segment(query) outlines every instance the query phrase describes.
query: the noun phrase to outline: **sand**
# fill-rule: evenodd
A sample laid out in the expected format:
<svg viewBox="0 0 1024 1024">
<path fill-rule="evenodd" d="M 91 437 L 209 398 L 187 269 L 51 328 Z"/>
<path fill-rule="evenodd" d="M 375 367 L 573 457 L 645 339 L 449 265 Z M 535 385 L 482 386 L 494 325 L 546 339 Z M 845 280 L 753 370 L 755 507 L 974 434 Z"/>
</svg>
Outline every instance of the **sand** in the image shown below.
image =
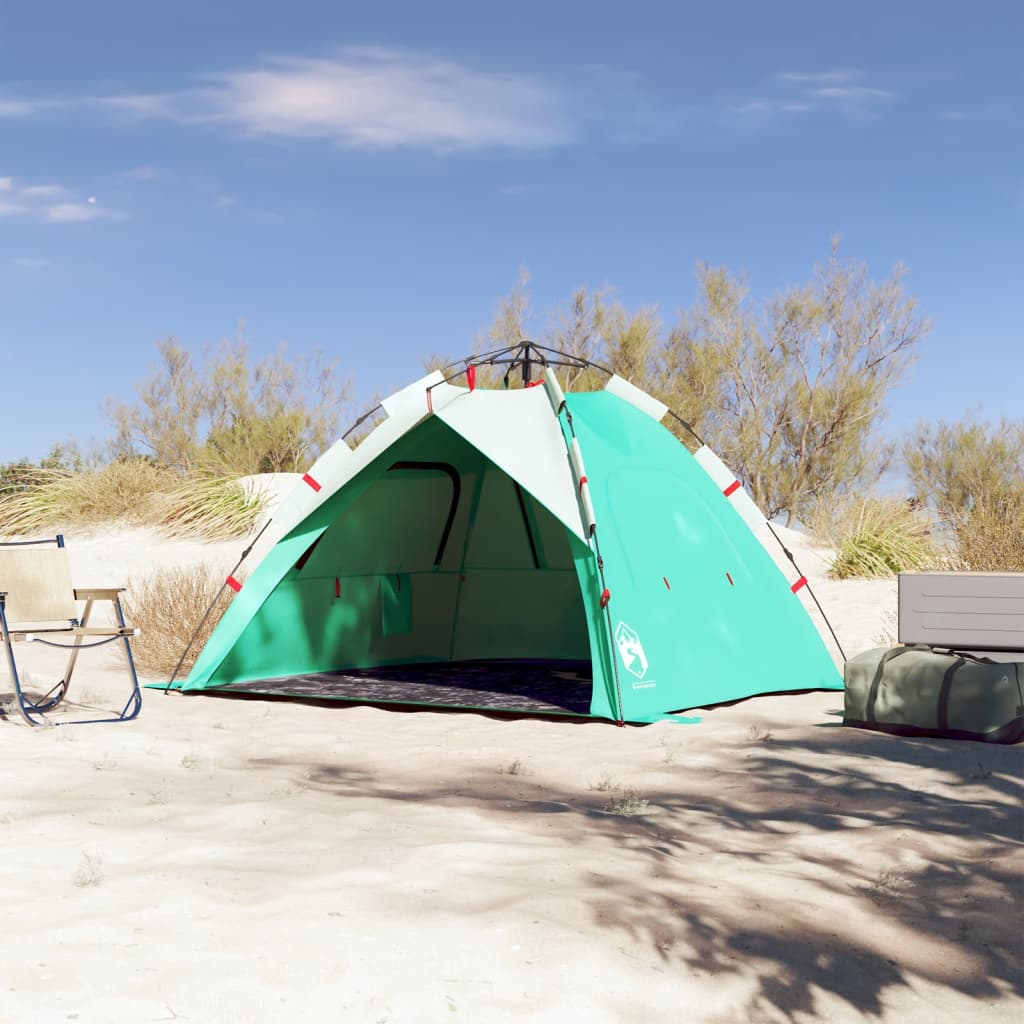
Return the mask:
<svg viewBox="0 0 1024 1024">
<path fill-rule="evenodd" d="M 0 723 L 5 755 L 0 770 L 0 1021 L 372 1022 L 499 1021 L 681 1022 L 872 1021 L 914 1023 L 1018 1021 L 1022 1014 L 1022 747 L 882 736 L 841 726 L 840 693 L 758 698 L 704 713 L 701 724 L 617 728 L 612 724 L 344 706 L 330 707 L 145 692 L 141 717 L 128 724 L 30 730 L 14 718 Z M 164 565 L 202 561 L 227 572 L 244 545 L 170 541 L 138 529 L 67 537 L 77 586 L 118 584 Z M 825 555 L 787 534 L 849 654 L 871 647 L 893 626 L 895 584 L 824 581 Z M 124 686 L 123 664 L 109 647 L 81 658 L 73 695 L 79 704 L 111 706 Z M 36 681 L 60 669 L 57 655 L 23 644 L 18 650 Z"/>
</svg>

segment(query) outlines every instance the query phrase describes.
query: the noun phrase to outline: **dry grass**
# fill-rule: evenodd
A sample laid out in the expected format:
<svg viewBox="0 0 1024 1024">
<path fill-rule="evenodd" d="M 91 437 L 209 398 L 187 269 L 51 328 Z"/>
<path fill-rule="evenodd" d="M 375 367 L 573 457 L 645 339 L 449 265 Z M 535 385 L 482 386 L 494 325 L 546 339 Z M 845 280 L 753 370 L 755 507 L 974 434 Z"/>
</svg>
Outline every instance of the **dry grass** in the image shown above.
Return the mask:
<svg viewBox="0 0 1024 1024">
<path fill-rule="evenodd" d="M 957 568 L 966 571 L 1024 571 L 1024 490 L 1005 495 L 1001 500 L 978 505 L 954 523 Z"/>
<path fill-rule="evenodd" d="M 266 504 L 265 493 L 248 491 L 236 478 L 204 476 L 183 480 L 175 474 L 144 459 L 126 459 L 77 473 L 59 469 L 28 467 L 21 475 L 18 487 L 0 495 L 0 535 L 19 536 L 71 526 L 91 526 L 99 524 L 154 525 L 169 535 L 199 537 L 206 539 L 232 539 L 250 534 Z"/>
<path fill-rule="evenodd" d="M 167 674 L 174 670 L 207 609 L 214 603 L 213 610 L 191 647 L 182 668 L 182 673 L 190 669 L 230 602 L 232 592 L 224 586 L 224 575 L 205 565 L 194 565 L 166 569 L 137 581 L 129 580 L 124 600 L 127 621 L 141 631 L 141 635 L 133 640 L 132 646 L 135 659 L 140 668 L 149 672 Z"/>
<path fill-rule="evenodd" d="M 181 483 L 159 502 L 157 524 L 162 531 L 172 536 L 193 536 L 209 540 L 230 539 L 246 536 L 253 531 L 257 519 L 268 502 L 264 492 L 249 492 L 236 478 L 219 476 L 192 478 Z"/>
<path fill-rule="evenodd" d="M 871 497 L 859 501 L 836 520 L 827 538 L 839 552 L 829 569 L 829 575 L 835 579 L 858 578 L 886 578 L 903 571 L 919 571 L 937 567 L 943 562 L 942 553 L 931 535 L 932 524 L 928 518 L 897 499 Z"/>
<path fill-rule="evenodd" d="M 113 522 L 135 524 L 151 521 L 162 494 L 174 486 L 175 478 L 170 472 L 142 459 L 114 461 L 99 468 L 74 473 L 58 469 L 36 468 L 26 471 L 23 477 L 24 488 L 0 496 L 0 534 L 15 536 L 40 532 L 63 526 L 83 526 Z"/>
</svg>

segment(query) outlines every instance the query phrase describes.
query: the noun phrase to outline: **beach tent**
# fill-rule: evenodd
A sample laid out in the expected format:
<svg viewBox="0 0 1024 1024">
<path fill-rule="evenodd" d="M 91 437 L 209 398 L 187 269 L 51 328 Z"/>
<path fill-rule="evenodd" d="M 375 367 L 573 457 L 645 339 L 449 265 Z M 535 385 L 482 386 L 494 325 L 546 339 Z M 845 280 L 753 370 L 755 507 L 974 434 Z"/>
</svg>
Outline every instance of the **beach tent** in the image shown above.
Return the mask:
<svg viewBox="0 0 1024 1024">
<path fill-rule="evenodd" d="M 435 372 L 381 402 L 382 421 L 354 448 L 342 440 L 319 459 L 274 514 L 279 538 L 243 583 L 228 581 L 238 591 L 186 680 L 169 684 L 174 689 L 576 713 L 621 722 L 647 722 L 668 713 L 765 693 L 843 686 L 839 673 L 797 593 L 806 580 L 788 580 L 750 528 L 763 518 L 733 476 L 706 446 L 693 455 L 661 422 L 666 406 L 614 375 L 603 391 L 564 394 L 551 365 L 528 387 L 494 391 L 475 386 L 476 367 L 469 364 L 454 379 Z"/>
</svg>

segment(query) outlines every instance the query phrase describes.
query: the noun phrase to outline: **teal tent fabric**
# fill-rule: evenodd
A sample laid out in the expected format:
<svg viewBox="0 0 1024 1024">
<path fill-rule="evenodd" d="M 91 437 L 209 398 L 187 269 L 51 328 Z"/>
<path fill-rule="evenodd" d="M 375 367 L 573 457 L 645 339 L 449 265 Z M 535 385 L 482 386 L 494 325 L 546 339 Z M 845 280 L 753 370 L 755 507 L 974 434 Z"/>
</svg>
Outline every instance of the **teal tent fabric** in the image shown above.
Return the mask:
<svg viewBox="0 0 1024 1024">
<path fill-rule="evenodd" d="M 669 710 L 698 707 L 762 693 L 842 686 L 838 671 L 802 605 L 771 558 L 698 463 L 668 430 L 634 407 L 605 392 L 567 396 L 567 404 L 586 464 L 610 599 L 604 621 L 612 657 L 595 660 L 594 714 L 613 717 L 617 670 L 623 717 L 632 721 Z M 580 586 L 586 595 L 601 591 L 585 567 Z M 593 619 L 600 617 L 590 601 Z"/>
<path fill-rule="evenodd" d="M 244 583 L 185 681 L 171 684 L 185 690 L 215 689 L 241 682 L 388 666 L 519 659 L 590 661 L 593 676 L 590 715 L 616 721 L 648 722 L 666 714 L 762 693 L 843 686 L 841 678 L 805 609 L 772 559 L 704 469 L 671 433 L 642 410 L 611 392 L 570 394 L 559 417 L 540 390 L 470 393 L 452 387 L 446 401 L 416 409 L 411 399 L 357 449 L 324 457 L 333 475 L 317 481 L 317 495 L 301 492 L 290 507 L 303 509 Z M 574 432 L 584 456 L 597 525 L 592 537 L 582 516 L 568 449 Z"/>
</svg>

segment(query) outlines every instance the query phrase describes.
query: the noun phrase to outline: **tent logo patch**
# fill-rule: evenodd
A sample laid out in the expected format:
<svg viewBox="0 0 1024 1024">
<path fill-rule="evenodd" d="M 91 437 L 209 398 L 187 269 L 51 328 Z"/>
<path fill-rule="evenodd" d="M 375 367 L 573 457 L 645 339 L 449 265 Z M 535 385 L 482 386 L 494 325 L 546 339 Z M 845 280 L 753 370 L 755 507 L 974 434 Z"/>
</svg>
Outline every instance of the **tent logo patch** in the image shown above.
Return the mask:
<svg viewBox="0 0 1024 1024">
<path fill-rule="evenodd" d="M 620 621 L 615 632 L 615 640 L 625 668 L 633 675 L 639 679 L 643 679 L 650 665 L 639 636 L 630 626 Z"/>
</svg>

